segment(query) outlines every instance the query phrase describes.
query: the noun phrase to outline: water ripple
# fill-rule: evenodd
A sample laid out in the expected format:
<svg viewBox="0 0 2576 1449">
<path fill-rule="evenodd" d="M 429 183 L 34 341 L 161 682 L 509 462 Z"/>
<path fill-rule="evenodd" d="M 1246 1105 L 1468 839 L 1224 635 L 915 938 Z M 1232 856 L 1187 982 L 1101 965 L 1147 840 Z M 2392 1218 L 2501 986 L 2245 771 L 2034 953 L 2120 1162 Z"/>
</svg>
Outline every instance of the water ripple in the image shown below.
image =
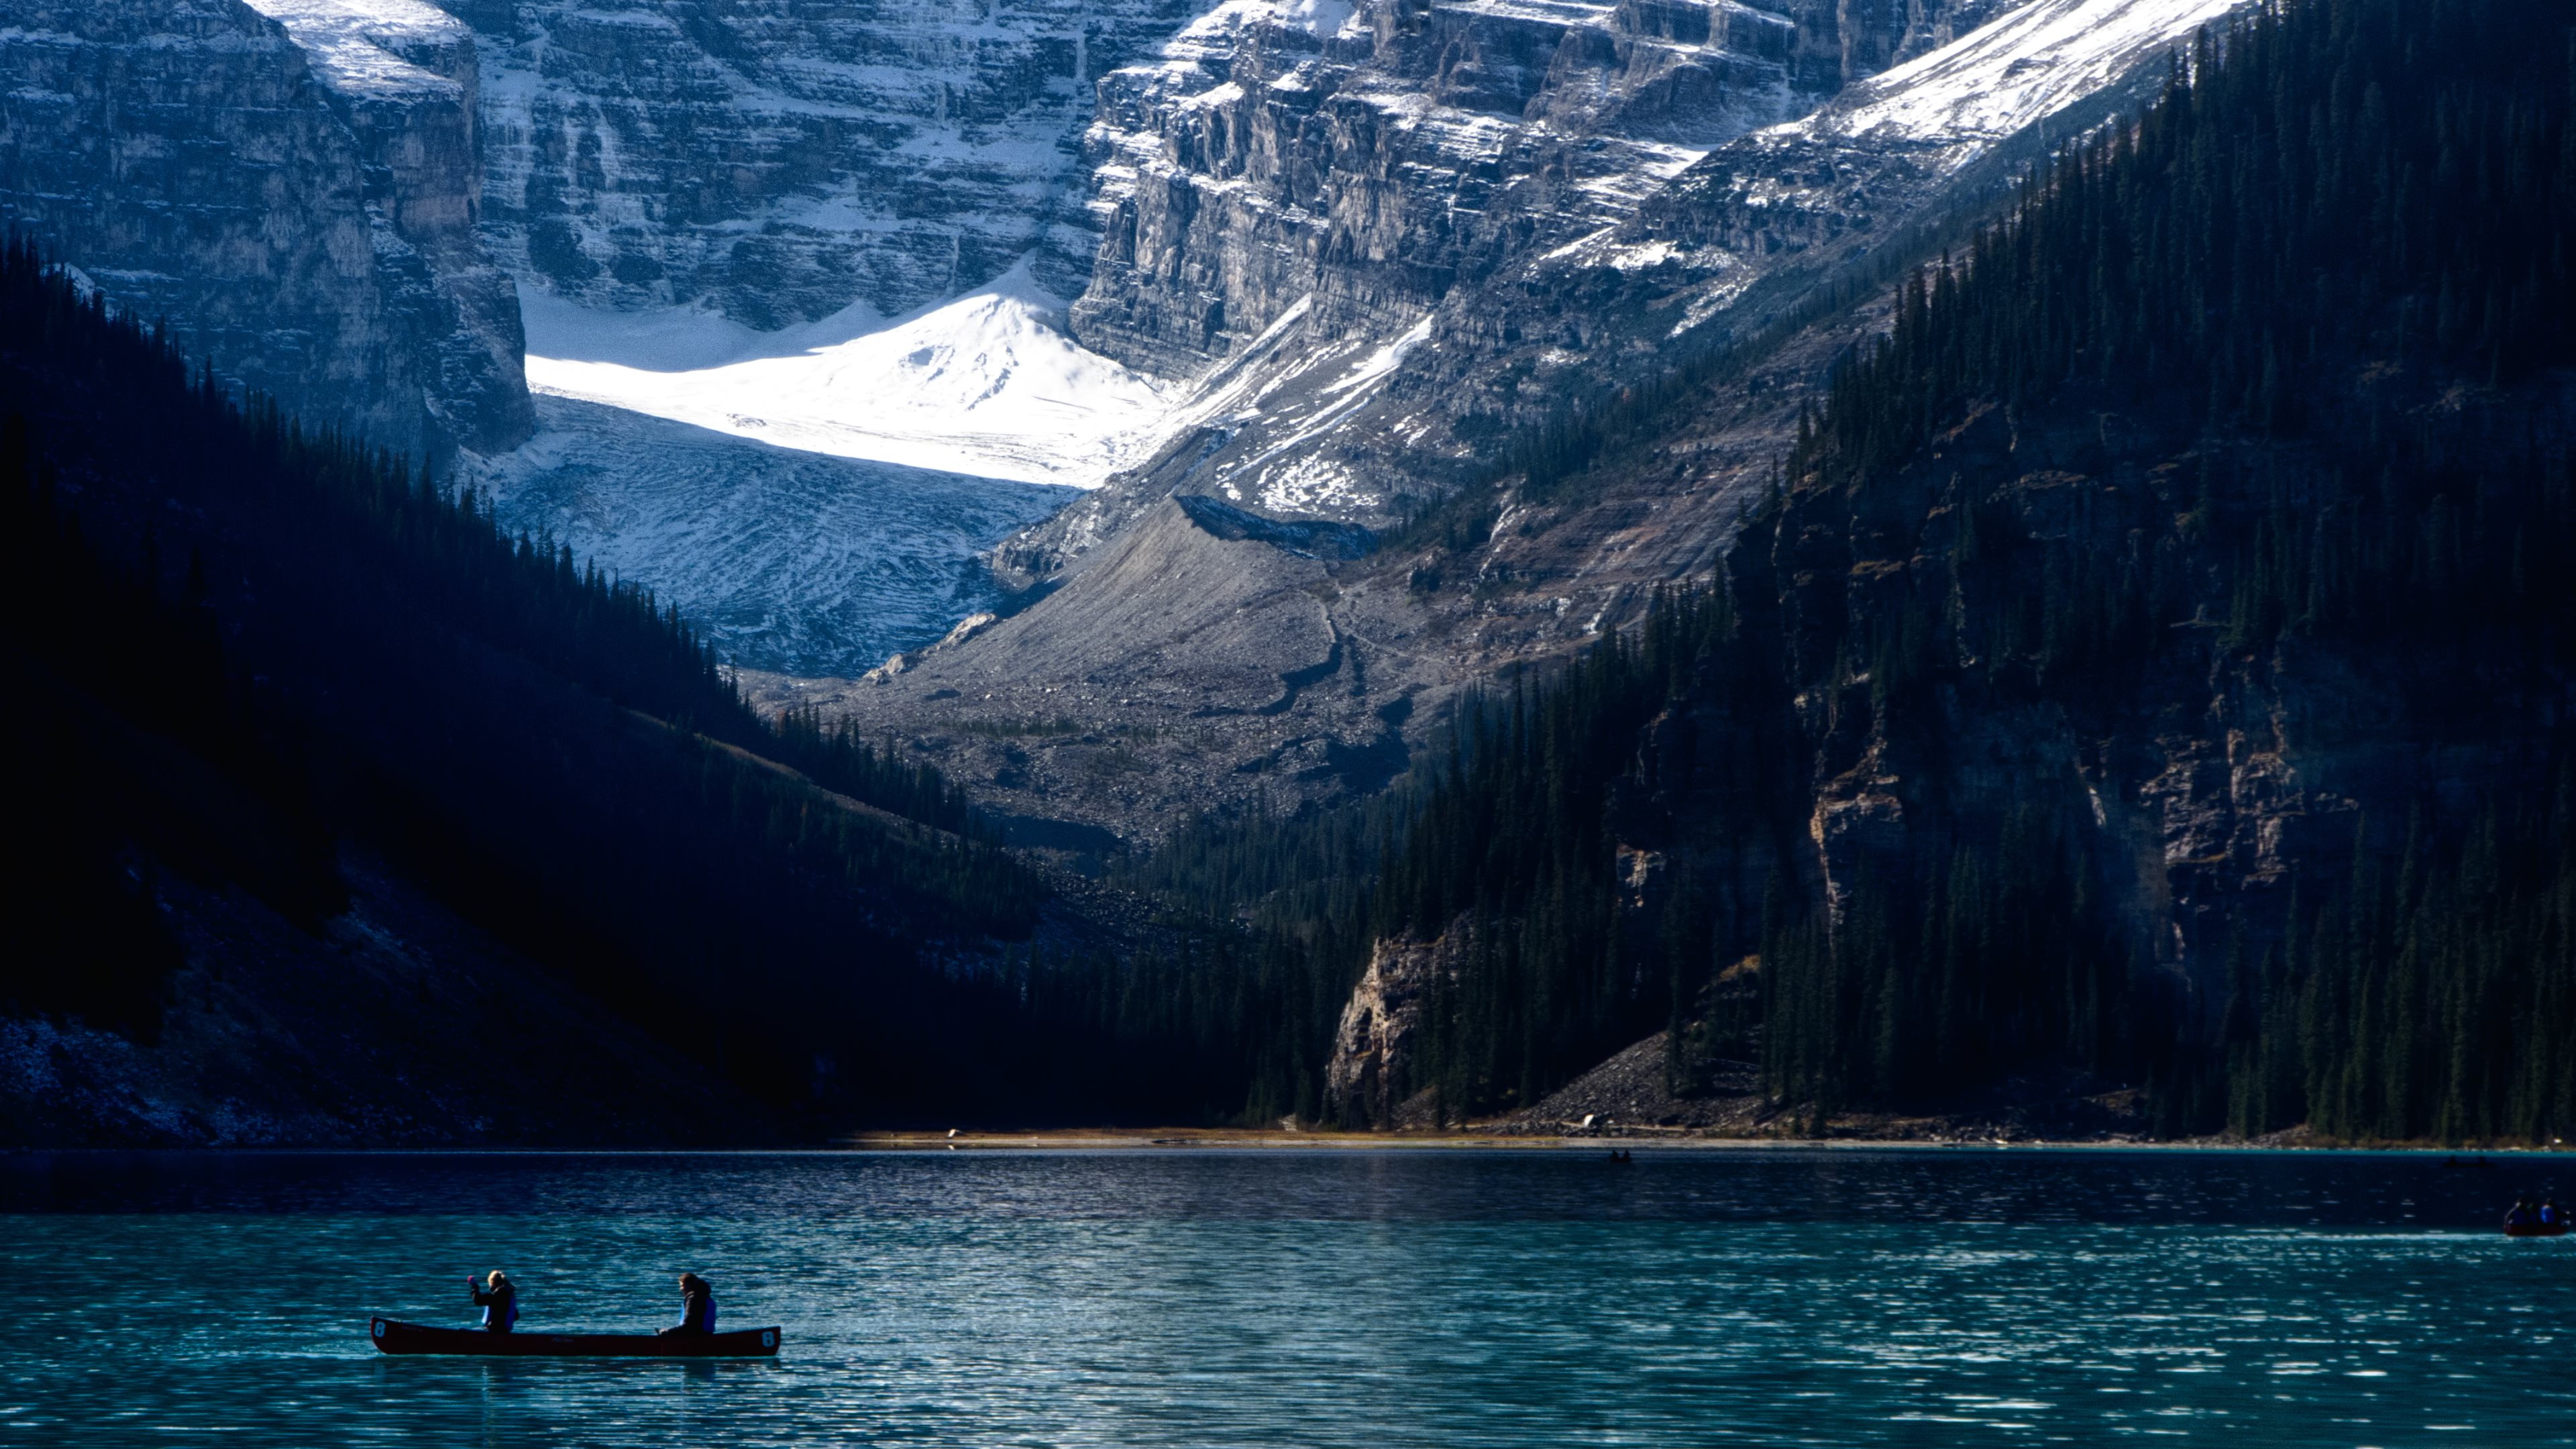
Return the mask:
<svg viewBox="0 0 2576 1449">
<path fill-rule="evenodd" d="M 1103 1446 L 1960 1445 L 2163 1437 L 2278 1445 L 2576 1444 L 2576 1392 L 2564 1371 L 2576 1243 L 2511 1243 L 2492 1231 L 2499 1199 L 2529 1188 L 2513 1172 L 2448 1172 L 2425 1158 L 2077 1153 L 1668 1153 L 1615 1169 L 1586 1153 L 1201 1153 L 919 1156 L 68 1156 L 0 1159 L 0 1254 L 19 1312 L 13 1352 L 0 1360 L 0 1442 L 171 1443 L 247 1434 L 285 1444 L 885 1444 Z M 522 1282 L 530 1326 L 614 1327 L 668 1320 L 671 1275 L 690 1267 L 717 1282 L 729 1324 L 782 1323 L 788 1351 L 773 1365 L 383 1359 L 363 1339 L 368 1313 L 463 1323 L 462 1275 L 499 1266 Z"/>
</svg>

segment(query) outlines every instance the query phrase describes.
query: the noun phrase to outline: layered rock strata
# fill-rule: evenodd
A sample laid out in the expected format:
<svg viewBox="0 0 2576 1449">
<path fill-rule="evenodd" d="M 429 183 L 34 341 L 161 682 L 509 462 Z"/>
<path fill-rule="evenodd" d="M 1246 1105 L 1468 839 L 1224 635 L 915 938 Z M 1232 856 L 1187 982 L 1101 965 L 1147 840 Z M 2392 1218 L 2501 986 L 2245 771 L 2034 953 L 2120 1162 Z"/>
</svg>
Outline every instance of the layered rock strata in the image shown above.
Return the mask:
<svg viewBox="0 0 2576 1449">
<path fill-rule="evenodd" d="M 1654 239 L 1600 247 L 1662 205 L 1675 180 L 1766 129 L 1808 114 L 1853 82 L 1949 41 L 2004 7 L 1993 0 L 1588 4 L 1474 0 L 1449 5 L 1277 6 L 1237 0 L 1200 18 L 1152 64 L 1109 75 L 1087 146 L 1099 160 L 1100 259 L 1071 319 L 1084 345 L 1162 373 L 1201 379 L 1162 456 L 1003 548 L 996 562 L 1015 585 L 1059 572 L 1173 490 L 1206 492 L 1269 511 L 1378 523 L 1440 495 L 1504 431 L 1547 416 L 1578 392 L 1670 365 L 1668 338 L 1631 329 L 1608 335 L 1592 314 L 1600 292 L 1663 262 L 1672 245 Z"/>
<path fill-rule="evenodd" d="M 1274 4 L 1234 0 L 1198 19 L 1155 63 L 1110 74 L 1101 83 L 1101 114 L 1085 141 L 1097 161 L 1104 241 L 1073 327 L 1095 349 L 1166 374 L 1186 374 L 1258 337 L 1302 298 L 1310 337 L 1396 336 L 1461 282 L 1473 281 L 1499 261 L 1619 217 L 1715 143 L 1792 116 L 1986 6 L 1919 0 L 1911 5 L 1681 0 L 1458 0 L 1444 4 Z"/>
<path fill-rule="evenodd" d="M 1094 81 L 1172 35 L 1196 8 L 1185 0 L 1038 0 L 1006 7 L 881 0 L 825 5 L 779 0 L 443 0 L 475 29 L 483 59 L 489 242 L 512 270 L 587 306 L 629 310 L 703 303 L 762 331 L 828 316 L 857 301 L 891 317 L 989 281 L 1029 253 L 1039 282 L 1064 296 L 1081 290 L 1097 240 L 1078 197 L 1083 171 L 1073 142 L 1091 115 Z"/>
<path fill-rule="evenodd" d="M 513 286 L 480 250 L 476 54 L 461 24 L 412 0 L 94 0 L 0 0 L 0 72 L 11 82 L 0 102 L 0 218 L 84 272 L 117 306 L 165 321 L 178 345 L 229 381 L 272 394 L 309 419 L 351 426 L 384 444 L 412 452 L 508 449 L 529 434 L 532 414 L 521 368 L 522 337 Z"/>
</svg>

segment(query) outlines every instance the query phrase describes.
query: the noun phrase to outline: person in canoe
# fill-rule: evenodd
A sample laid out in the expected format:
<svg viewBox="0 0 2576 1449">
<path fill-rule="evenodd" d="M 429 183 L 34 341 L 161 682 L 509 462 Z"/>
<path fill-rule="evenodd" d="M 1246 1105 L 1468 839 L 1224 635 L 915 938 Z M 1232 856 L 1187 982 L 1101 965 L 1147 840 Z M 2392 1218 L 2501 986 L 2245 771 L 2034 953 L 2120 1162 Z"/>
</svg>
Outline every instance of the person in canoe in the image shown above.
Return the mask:
<svg viewBox="0 0 2576 1449">
<path fill-rule="evenodd" d="M 490 1272 L 485 1283 L 479 1285 L 470 1276 L 467 1280 L 475 1305 L 483 1309 L 483 1326 L 487 1332 L 506 1334 L 512 1331 L 518 1316 L 515 1287 L 504 1272 L 496 1269 Z"/>
<path fill-rule="evenodd" d="M 710 1286 L 707 1282 L 692 1272 L 684 1272 L 677 1278 L 683 1300 L 683 1318 L 680 1324 L 657 1331 L 662 1335 L 705 1335 L 714 1333 L 717 1310 Z"/>
</svg>

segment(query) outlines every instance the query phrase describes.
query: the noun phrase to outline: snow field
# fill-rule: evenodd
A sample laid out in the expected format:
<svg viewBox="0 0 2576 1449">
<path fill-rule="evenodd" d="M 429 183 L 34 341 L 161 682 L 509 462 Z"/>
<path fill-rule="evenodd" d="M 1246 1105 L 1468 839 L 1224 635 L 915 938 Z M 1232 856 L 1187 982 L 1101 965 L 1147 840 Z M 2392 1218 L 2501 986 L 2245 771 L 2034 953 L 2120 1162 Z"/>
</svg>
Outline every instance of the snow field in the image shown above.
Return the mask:
<svg viewBox="0 0 2576 1449">
<path fill-rule="evenodd" d="M 523 291 L 529 385 L 543 394 L 603 404 L 792 449 L 983 478 L 1092 487 L 1149 452 L 1177 398 L 1169 385 L 1082 349 L 1058 330 L 1065 304 L 1030 281 L 1026 262 L 983 288 L 890 322 L 859 305 L 809 326 L 760 335 L 703 310 L 613 315 Z"/>
</svg>

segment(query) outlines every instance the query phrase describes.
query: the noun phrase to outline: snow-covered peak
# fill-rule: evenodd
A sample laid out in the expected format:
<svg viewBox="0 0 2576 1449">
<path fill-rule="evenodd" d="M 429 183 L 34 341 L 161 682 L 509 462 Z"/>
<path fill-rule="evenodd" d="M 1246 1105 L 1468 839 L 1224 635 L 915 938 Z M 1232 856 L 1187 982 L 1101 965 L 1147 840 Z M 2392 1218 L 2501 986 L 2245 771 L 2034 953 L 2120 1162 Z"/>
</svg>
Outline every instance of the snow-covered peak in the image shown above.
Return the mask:
<svg viewBox="0 0 2576 1449">
<path fill-rule="evenodd" d="M 2109 84 L 2147 59 L 2240 7 L 2246 0 L 2031 0 L 1955 42 L 1854 86 L 1840 101 L 1813 117 L 1777 129 L 1777 133 L 1842 139 L 1932 142 L 1998 140 L 2037 123 Z"/>
<path fill-rule="evenodd" d="M 538 392 L 598 402 L 806 451 L 1015 481 L 1095 486 L 1142 448 L 1169 407 L 1165 384 L 1080 348 L 1059 329 L 1066 303 L 1033 283 L 1025 261 L 989 285 L 888 323 L 860 305 L 815 324 L 771 334 L 753 333 L 704 310 L 627 315 L 595 312 L 541 294 L 524 294 L 530 385 Z"/>
</svg>

